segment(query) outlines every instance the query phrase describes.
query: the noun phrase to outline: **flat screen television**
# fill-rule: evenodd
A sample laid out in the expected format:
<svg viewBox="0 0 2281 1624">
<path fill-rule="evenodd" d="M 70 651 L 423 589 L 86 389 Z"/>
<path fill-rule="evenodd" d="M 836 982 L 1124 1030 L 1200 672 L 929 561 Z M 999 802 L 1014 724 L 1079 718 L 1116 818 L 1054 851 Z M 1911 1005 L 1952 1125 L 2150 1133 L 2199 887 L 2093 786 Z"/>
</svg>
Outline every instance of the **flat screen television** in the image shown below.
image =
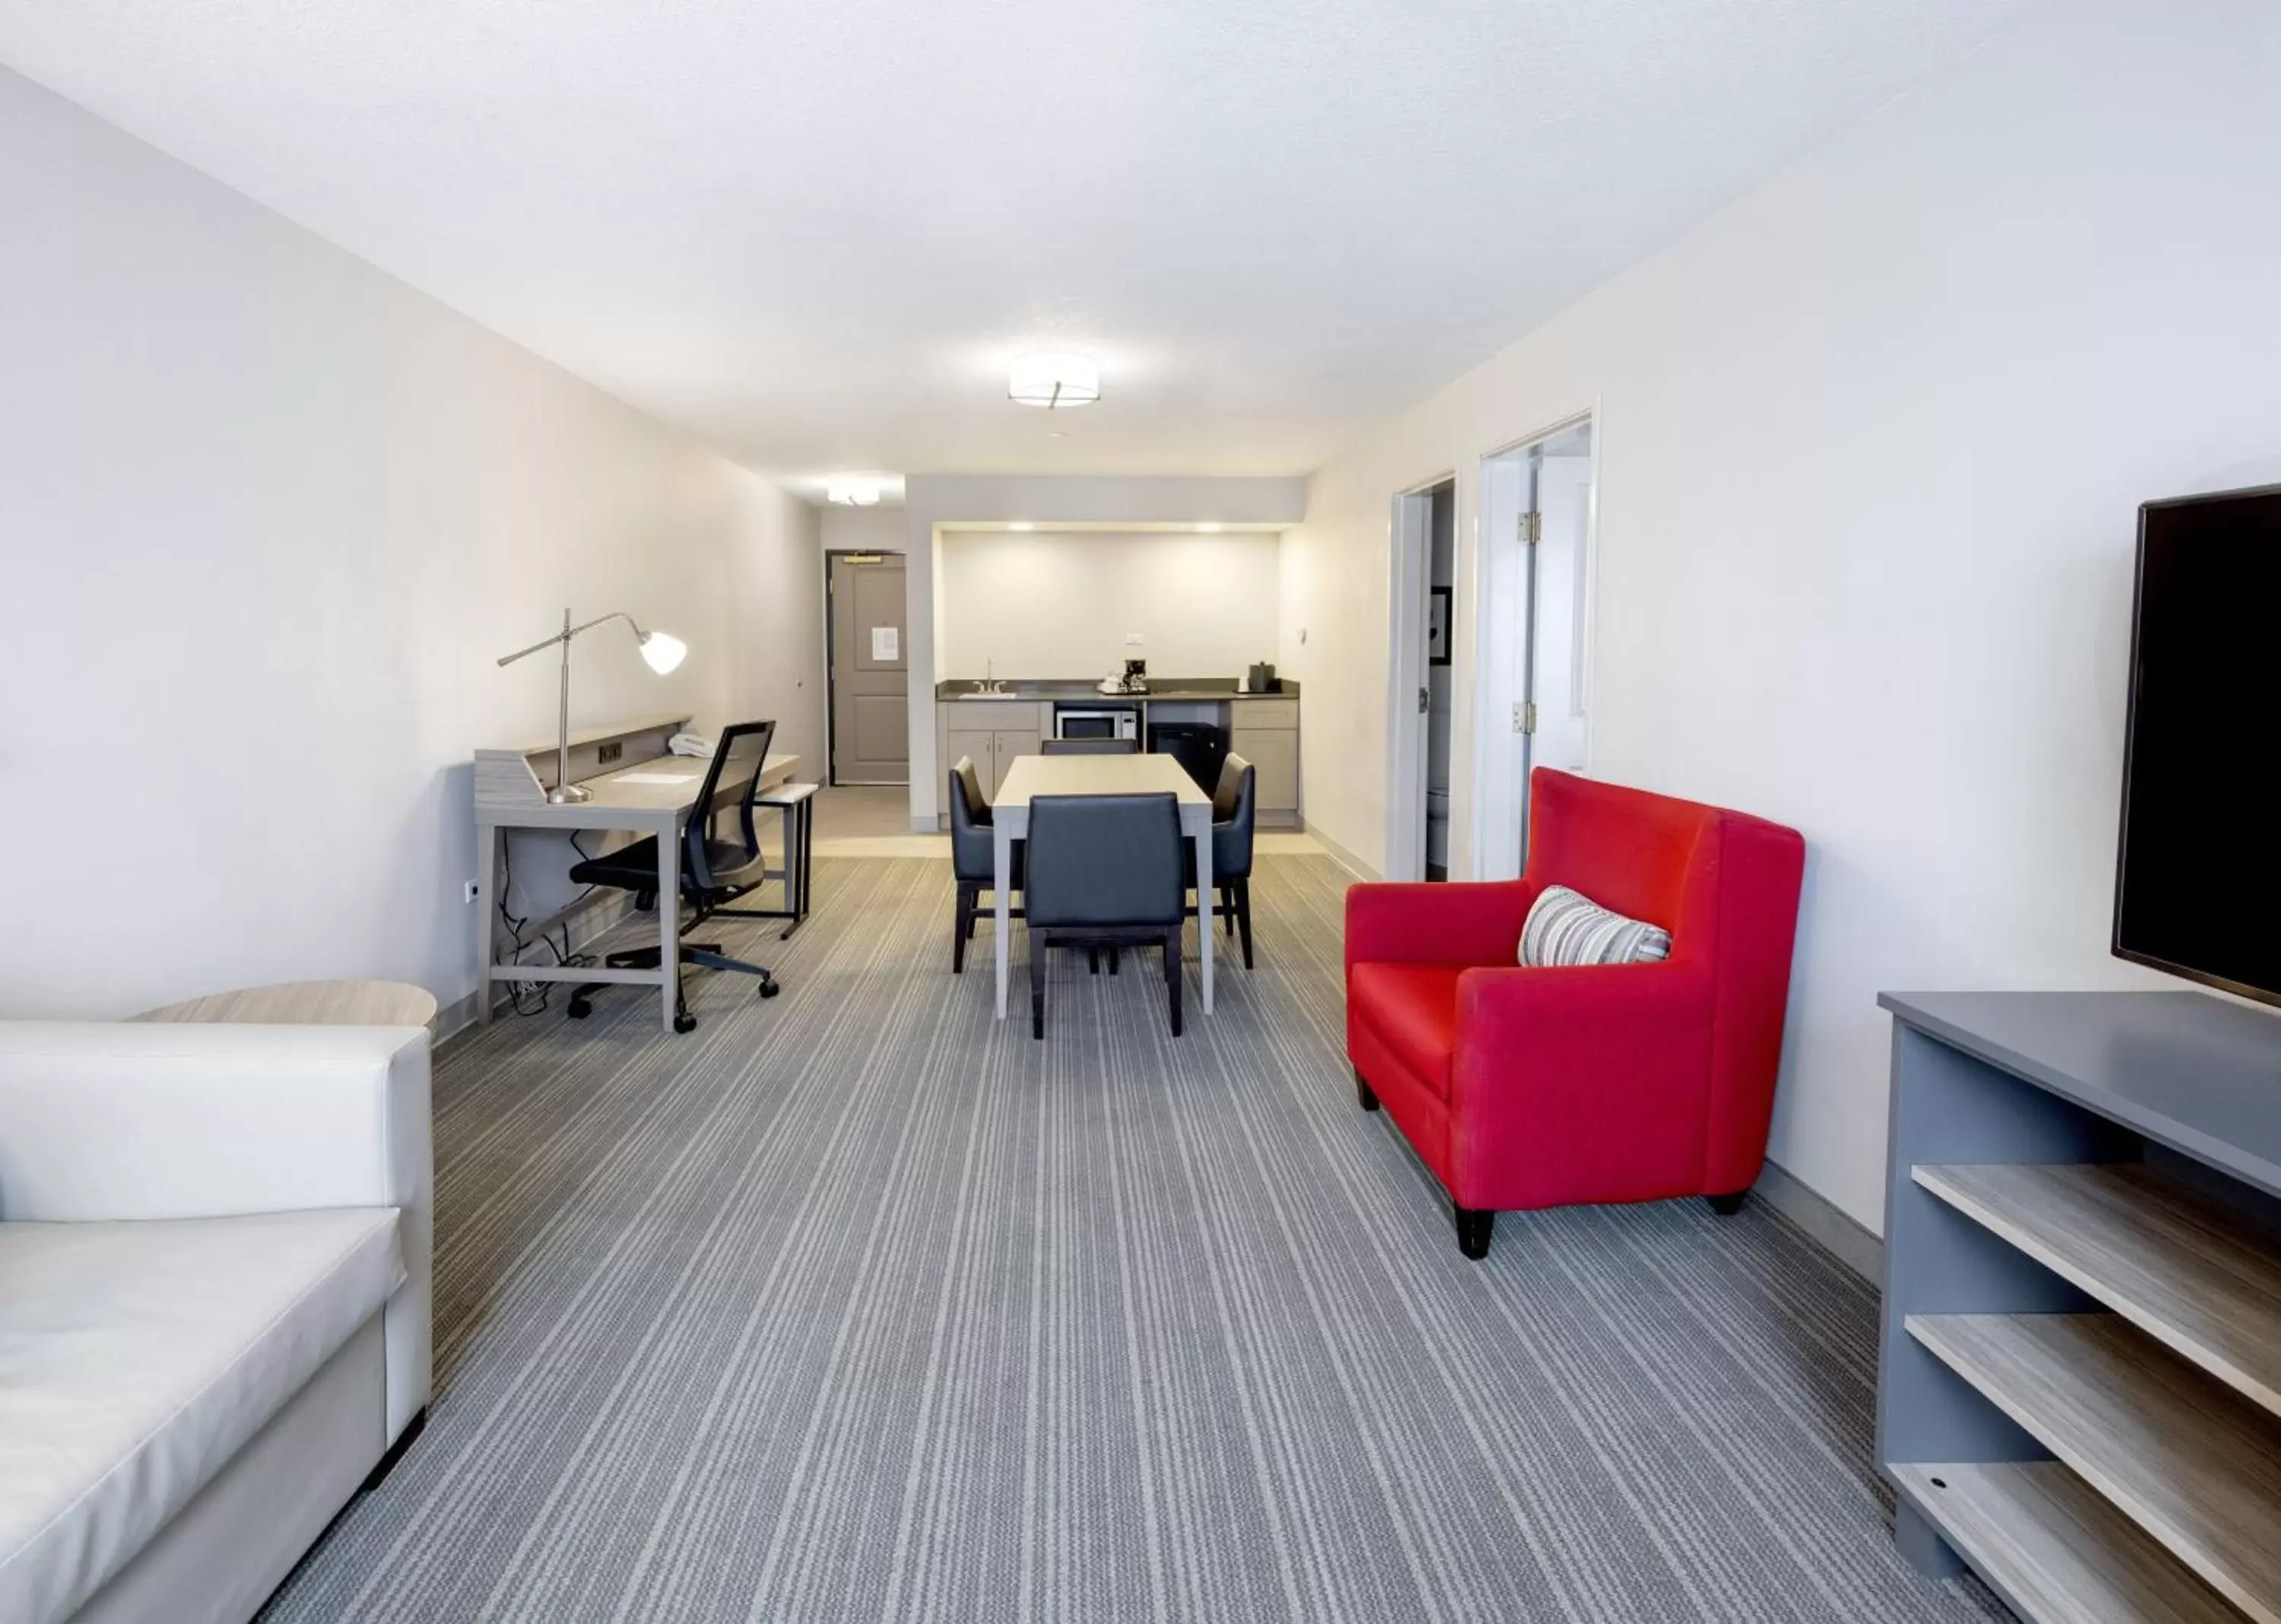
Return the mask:
<svg viewBox="0 0 2281 1624">
<path fill-rule="evenodd" d="M 2130 677 L 2130 694 L 2112 950 L 2117 956 L 2265 1001 L 2281 1005 L 2281 486 L 2149 503 L 2140 510 Z"/>
</svg>

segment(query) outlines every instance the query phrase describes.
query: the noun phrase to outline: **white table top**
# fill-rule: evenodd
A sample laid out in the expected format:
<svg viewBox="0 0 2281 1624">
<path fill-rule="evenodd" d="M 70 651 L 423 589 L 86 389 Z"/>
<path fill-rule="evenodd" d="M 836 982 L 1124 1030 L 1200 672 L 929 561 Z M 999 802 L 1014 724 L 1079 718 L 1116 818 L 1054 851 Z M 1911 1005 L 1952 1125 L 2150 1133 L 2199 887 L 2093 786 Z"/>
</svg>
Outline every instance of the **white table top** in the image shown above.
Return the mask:
<svg viewBox="0 0 2281 1624">
<path fill-rule="evenodd" d="M 1184 809 L 1193 807 L 1210 808 L 1212 800 L 1173 756 L 1159 753 L 1120 755 L 1022 755 L 1004 773 L 993 802 L 993 809 L 1025 809 L 1035 796 L 1172 793 Z"/>
</svg>

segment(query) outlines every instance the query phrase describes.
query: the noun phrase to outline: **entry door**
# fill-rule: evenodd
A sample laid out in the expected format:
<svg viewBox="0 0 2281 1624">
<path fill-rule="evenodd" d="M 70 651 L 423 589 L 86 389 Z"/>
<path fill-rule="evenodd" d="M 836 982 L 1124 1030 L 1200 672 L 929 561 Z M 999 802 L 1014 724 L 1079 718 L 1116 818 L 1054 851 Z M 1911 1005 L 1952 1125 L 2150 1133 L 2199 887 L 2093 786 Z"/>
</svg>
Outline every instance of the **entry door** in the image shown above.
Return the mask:
<svg viewBox="0 0 2281 1624">
<path fill-rule="evenodd" d="M 904 559 L 897 554 L 834 554 L 830 557 L 828 581 L 831 626 L 832 782 L 841 784 L 903 784 L 909 782 L 908 661 Z"/>
</svg>

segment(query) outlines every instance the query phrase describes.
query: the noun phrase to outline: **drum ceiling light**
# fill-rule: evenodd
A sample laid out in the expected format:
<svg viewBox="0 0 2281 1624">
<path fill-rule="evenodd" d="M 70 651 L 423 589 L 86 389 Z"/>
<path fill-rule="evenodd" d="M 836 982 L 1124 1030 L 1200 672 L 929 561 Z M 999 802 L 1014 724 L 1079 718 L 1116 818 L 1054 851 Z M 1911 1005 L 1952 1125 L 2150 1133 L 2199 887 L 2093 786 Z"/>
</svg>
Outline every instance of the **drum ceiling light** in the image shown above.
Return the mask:
<svg viewBox="0 0 2281 1624">
<path fill-rule="evenodd" d="M 1091 358 L 1067 352 L 1040 352 L 1022 356 L 1012 365 L 1007 393 L 1013 402 L 1045 409 L 1056 409 L 1092 404 L 1100 398 L 1100 368 Z"/>
</svg>

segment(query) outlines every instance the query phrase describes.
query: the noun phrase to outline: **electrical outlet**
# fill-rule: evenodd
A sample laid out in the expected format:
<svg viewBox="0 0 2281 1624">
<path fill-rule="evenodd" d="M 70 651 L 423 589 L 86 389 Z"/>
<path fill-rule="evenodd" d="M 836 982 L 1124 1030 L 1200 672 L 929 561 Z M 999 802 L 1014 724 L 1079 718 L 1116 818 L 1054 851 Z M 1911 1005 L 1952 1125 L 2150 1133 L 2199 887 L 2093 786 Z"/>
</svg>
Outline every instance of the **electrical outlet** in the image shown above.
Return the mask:
<svg viewBox="0 0 2281 1624">
<path fill-rule="evenodd" d="M 1138 632 L 1131 632 L 1125 635 L 1125 645 L 1137 646 L 1144 644 L 1144 634 Z"/>
<path fill-rule="evenodd" d="M 471 906 L 478 901 L 479 889 L 477 882 L 472 879 L 465 882 L 463 885 L 463 901 Z"/>
<path fill-rule="evenodd" d="M 599 763 L 605 764 L 615 762 L 622 757 L 622 741 L 612 741 L 599 745 L 598 752 Z"/>
</svg>

